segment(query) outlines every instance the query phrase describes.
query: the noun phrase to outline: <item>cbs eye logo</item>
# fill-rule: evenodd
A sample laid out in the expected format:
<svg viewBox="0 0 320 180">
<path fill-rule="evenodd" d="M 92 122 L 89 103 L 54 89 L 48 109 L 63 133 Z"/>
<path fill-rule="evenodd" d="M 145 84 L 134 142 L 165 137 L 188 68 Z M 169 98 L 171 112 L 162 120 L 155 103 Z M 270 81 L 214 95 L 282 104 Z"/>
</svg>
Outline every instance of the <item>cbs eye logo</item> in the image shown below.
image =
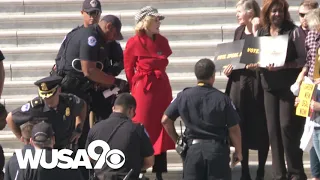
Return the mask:
<svg viewBox="0 0 320 180">
<path fill-rule="evenodd" d="M 104 141 L 100 140 L 96 140 L 92 142 L 91 142 L 87 149 L 88 153 L 88 154 L 93 160 L 97 161 L 96 165 L 95 165 L 94 169 L 101 169 L 105 162 L 110 168 L 114 169 L 118 169 L 122 167 L 124 165 L 125 161 L 125 156 L 123 152 L 117 149 L 113 149 L 111 150 L 109 145 Z M 102 153 L 100 154 L 96 153 L 95 150 L 98 147 L 102 148 Z"/>
</svg>

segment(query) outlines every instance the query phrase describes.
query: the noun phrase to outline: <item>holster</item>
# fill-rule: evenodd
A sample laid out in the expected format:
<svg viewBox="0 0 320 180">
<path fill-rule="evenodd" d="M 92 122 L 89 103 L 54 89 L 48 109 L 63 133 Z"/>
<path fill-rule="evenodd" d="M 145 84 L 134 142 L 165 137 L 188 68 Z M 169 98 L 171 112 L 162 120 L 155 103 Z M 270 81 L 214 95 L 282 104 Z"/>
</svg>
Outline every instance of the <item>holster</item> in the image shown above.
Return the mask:
<svg viewBox="0 0 320 180">
<path fill-rule="evenodd" d="M 86 78 L 81 78 L 67 74 L 68 75 L 65 75 L 61 83 L 62 90 L 66 90 L 70 92 L 77 91 L 87 92 L 88 90 L 93 89 L 94 86 L 92 82 Z"/>
<path fill-rule="evenodd" d="M 186 137 L 184 137 L 183 135 L 179 137 L 176 143 L 176 149 L 177 153 L 181 156 L 182 160 L 184 160 L 186 156 L 188 148 L 189 148 Z"/>
</svg>

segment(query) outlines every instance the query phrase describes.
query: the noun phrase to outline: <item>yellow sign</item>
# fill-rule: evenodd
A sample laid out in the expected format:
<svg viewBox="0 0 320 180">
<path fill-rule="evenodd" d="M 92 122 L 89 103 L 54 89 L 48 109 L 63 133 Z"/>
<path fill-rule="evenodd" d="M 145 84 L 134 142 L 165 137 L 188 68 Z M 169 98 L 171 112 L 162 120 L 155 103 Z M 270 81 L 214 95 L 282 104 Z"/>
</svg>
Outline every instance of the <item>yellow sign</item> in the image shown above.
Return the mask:
<svg viewBox="0 0 320 180">
<path fill-rule="evenodd" d="M 315 84 L 309 84 L 302 82 L 300 89 L 299 96 L 298 96 L 300 101 L 296 109 L 296 115 L 304 117 L 307 117 L 309 114 L 310 104 L 314 90 L 315 86 Z"/>
<path fill-rule="evenodd" d="M 65 113 L 66 116 L 70 116 L 70 109 L 71 108 L 67 107 Z"/>
<path fill-rule="evenodd" d="M 216 60 L 222 60 L 236 58 L 241 57 L 242 53 L 243 52 L 237 52 L 237 53 L 223 54 L 218 56 Z"/>
<path fill-rule="evenodd" d="M 319 74 L 320 65 L 320 61 L 319 63 L 320 59 L 320 49 L 318 49 L 317 52 L 314 66 L 313 79 L 317 79 L 320 78 L 320 72 Z"/>
</svg>

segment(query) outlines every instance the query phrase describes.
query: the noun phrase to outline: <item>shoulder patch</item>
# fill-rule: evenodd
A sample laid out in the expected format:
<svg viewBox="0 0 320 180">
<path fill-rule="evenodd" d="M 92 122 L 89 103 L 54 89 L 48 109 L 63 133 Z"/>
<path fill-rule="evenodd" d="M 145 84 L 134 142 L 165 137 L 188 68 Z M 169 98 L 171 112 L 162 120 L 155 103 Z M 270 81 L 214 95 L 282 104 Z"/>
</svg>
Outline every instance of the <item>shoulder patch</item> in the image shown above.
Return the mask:
<svg viewBox="0 0 320 180">
<path fill-rule="evenodd" d="M 30 110 L 30 103 L 27 103 L 21 107 L 21 111 L 24 112 L 26 112 Z"/>
<path fill-rule="evenodd" d="M 95 37 L 94 36 L 90 36 L 89 38 L 88 36 L 88 45 L 92 47 L 96 45 L 97 41 Z"/>
</svg>

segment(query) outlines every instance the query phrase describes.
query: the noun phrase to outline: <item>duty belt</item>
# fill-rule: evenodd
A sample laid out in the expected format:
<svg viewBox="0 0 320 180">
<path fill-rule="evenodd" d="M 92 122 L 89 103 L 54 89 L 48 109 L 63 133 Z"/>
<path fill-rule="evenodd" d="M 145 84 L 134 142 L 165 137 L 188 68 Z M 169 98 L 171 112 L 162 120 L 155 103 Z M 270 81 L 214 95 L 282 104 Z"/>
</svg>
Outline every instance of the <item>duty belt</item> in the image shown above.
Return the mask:
<svg viewBox="0 0 320 180">
<path fill-rule="evenodd" d="M 224 143 L 224 141 L 222 140 L 208 139 L 193 139 L 191 143 L 192 145 L 200 143 Z"/>
</svg>

